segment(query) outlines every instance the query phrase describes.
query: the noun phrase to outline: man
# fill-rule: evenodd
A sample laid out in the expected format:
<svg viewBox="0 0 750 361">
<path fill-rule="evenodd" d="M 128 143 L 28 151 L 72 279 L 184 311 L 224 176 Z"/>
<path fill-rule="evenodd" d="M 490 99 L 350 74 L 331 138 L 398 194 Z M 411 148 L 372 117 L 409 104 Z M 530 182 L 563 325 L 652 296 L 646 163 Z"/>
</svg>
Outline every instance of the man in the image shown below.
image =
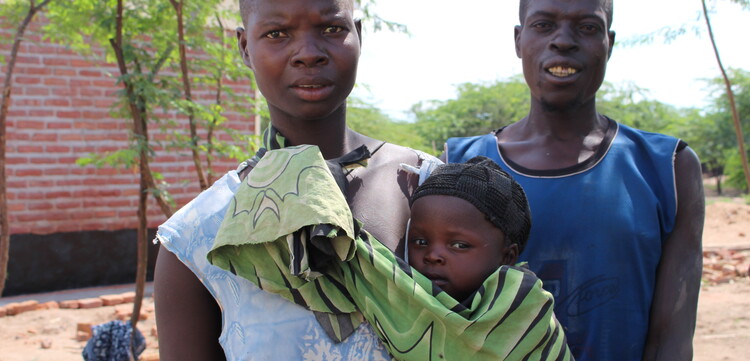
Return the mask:
<svg viewBox="0 0 750 361">
<path fill-rule="evenodd" d="M 445 146 L 448 162 L 462 162 L 476 155 L 484 155 L 494 159 L 526 189 L 531 207 L 533 224 L 527 248 L 521 255 L 556 299 L 555 314 L 566 329 L 569 344 L 577 360 L 688 360 L 692 358 L 692 344 L 702 264 L 701 240 L 705 207 L 699 160 L 693 151 L 678 139 L 625 127 L 596 112 L 595 95 L 603 81 L 616 34 L 610 30 L 612 18 L 612 0 L 520 0 L 520 25 L 515 28 L 516 53 L 522 60 L 524 75 L 531 92 L 531 105 L 527 118 L 484 136 L 450 139 Z"/>
</svg>

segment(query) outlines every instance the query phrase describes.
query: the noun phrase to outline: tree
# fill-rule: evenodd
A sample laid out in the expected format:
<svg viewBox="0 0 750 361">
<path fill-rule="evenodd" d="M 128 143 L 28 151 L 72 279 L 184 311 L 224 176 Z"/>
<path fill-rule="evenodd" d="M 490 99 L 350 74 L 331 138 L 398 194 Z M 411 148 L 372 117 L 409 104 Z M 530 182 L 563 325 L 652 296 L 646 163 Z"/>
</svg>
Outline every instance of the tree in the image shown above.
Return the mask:
<svg viewBox="0 0 750 361">
<path fill-rule="evenodd" d="M 387 142 L 417 149 L 427 152 L 431 151 L 429 147 L 426 147 L 427 142 L 418 132 L 414 123 L 394 121 L 376 107 L 359 99 L 350 97 L 348 101 L 347 110 L 347 125 L 356 131 L 376 139 L 382 140 Z"/>
<path fill-rule="evenodd" d="M 26 30 L 36 14 L 49 4 L 51 0 L 44 0 L 38 3 L 34 0 L 26 2 L 19 0 L 15 1 L 6 1 L 0 5 L 0 18 L 6 19 L 11 24 L 18 24 L 15 34 L 5 75 L 0 104 L 0 295 L 2 295 L 7 277 L 7 267 L 9 255 L 10 236 L 7 201 L 6 160 L 6 120 L 12 92 L 12 79 L 19 49 Z"/>
<path fill-rule="evenodd" d="M 709 85 L 713 90 L 714 98 L 713 103 L 706 116 L 706 125 L 710 130 L 700 140 L 711 145 L 715 144 L 717 163 L 720 164 L 729 184 L 739 188 L 747 190 L 747 182 L 744 176 L 744 171 L 741 154 L 736 151 L 738 140 L 736 136 L 737 126 L 732 122 L 735 115 L 732 111 L 732 106 L 728 94 L 725 90 L 725 80 L 723 76 L 709 81 Z M 734 105 L 737 114 L 750 114 L 750 72 L 738 69 L 728 69 L 727 75 L 731 82 Z M 750 120 L 746 117 L 740 120 L 740 127 L 747 129 L 750 125 Z M 748 135 L 744 135 L 743 143 L 750 141 Z M 747 157 L 747 150 L 744 155 Z"/>
<path fill-rule="evenodd" d="M 161 176 L 151 170 L 150 161 L 154 151 L 149 135 L 150 125 L 160 125 L 163 131 L 176 126 L 174 114 L 186 114 L 188 119 L 188 134 L 186 143 L 177 135 L 171 149 L 185 147 L 191 152 L 201 189 L 207 188 L 208 179 L 203 170 L 200 151 L 205 150 L 209 166 L 214 151 L 223 149 L 214 141 L 214 130 L 223 123 L 222 104 L 224 89 L 222 81 L 230 76 L 241 75 L 228 67 L 245 68 L 236 62 L 227 61 L 226 31 L 220 27 L 217 35 L 207 36 L 209 23 L 214 18 L 222 28 L 220 0 L 204 1 L 189 1 L 109 0 L 82 0 L 62 6 L 51 8 L 47 15 L 51 22 L 45 28 L 46 35 L 83 53 L 96 54 L 97 46 L 104 50 L 106 59 L 115 61 L 119 70 L 118 82 L 122 87 L 118 113 L 132 119 L 133 123 L 130 147 L 110 154 L 94 155 L 82 160 L 80 164 L 110 165 L 138 168 L 140 177 L 140 187 L 138 207 L 136 297 L 131 323 L 134 328 L 138 320 L 146 277 L 147 253 L 147 199 L 152 194 L 164 214 L 169 218 L 174 210 L 168 192 L 156 184 Z M 207 105 L 195 101 L 191 93 L 196 79 L 211 79 L 216 96 L 215 104 Z M 187 57 L 188 48 L 203 49 L 205 44 L 207 62 L 193 61 Z M 197 126 L 199 119 L 208 125 L 206 146 L 201 147 Z M 217 41 L 225 46 L 220 49 L 207 44 Z M 191 21 L 184 23 L 185 14 L 190 14 Z M 200 67 L 210 63 L 216 64 L 211 67 Z M 157 111 L 160 107 L 163 111 L 161 115 Z M 190 76 L 194 72 L 201 76 Z"/>
<path fill-rule="evenodd" d="M 750 185 L 750 167 L 748 164 L 748 157 L 745 148 L 745 144 L 740 117 L 735 101 L 734 95 L 731 82 L 722 63 L 720 55 L 715 39 L 710 19 L 709 12 L 707 8 L 705 0 L 701 0 L 704 17 L 715 57 L 723 79 L 732 116 L 742 168 L 744 173 L 746 185 Z M 744 9 L 750 9 L 750 1 L 746 0 L 730 0 L 740 5 Z"/>
<path fill-rule="evenodd" d="M 682 109 L 651 99 L 648 91 L 633 84 L 626 84 L 616 87 L 610 83 L 605 82 L 597 94 L 597 111 L 623 124 L 647 131 L 668 134 L 677 136 L 688 120 L 688 114 L 692 114 L 691 110 Z"/>
<path fill-rule="evenodd" d="M 745 183 L 750 183 L 750 167 L 748 167 L 747 153 L 745 149 L 744 138 L 741 122 L 741 117 L 736 107 L 730 79 L 723 65 L 718 47 L 717 47 L 710 16 L 713 11 L 708 7 L 705 0 L 700 0 L 701 4 L 701 17 L 704 21 L 705 28 L 710 38 L 713 53 L 720 71 L 724 86 L 729 102 L 729 109 L 732 115 L 731 123 L 733 123 L 736 143 L 735 145 L 745 179 Z M 678 27 L 665 27 L 655 32 L 634 38 L 624 43 L 631 45 L 635 44 L 650 43 L 656 38 L 662 38 L 664 42 L 670 42 L 687 33 L 692 32 L 697 34 L 701 33 L 701 28 L 696 24 L 684 24 Z M 737 4 L 741 9 L 746 10 L 750 9 L 750 0 L 727 0 L 731 3 Z"/>
<path fill-rule="evenodd" d="M 525 116 L 529 106 L 528 88 L 520 75 L 505 81 L 497 81 L 485 84 L 464 83 L 457 87 L 457 99 L 419 103 L 412 107 L 412 111 L 416 117 L 417 131 L 428 142 L 427 146 L 432 148 L 434 152 L 441 152 L 445 142 L 449 137 L 458 136 L 466 136 L 485 133 L 518 120 Z"/>
</svg>

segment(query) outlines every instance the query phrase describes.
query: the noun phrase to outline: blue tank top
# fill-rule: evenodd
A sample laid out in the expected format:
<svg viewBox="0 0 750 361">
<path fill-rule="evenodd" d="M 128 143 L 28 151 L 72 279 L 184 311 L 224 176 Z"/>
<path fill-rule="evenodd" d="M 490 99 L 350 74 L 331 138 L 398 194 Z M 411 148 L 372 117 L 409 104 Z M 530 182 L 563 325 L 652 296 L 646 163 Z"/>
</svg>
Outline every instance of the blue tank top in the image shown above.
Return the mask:
<svg viewBox="0 0 750 361">
<path fill-rule="evenodd" d="M 532 229 L 526 248 L 520 256 L 543 281 L 544 287 L 555 296 L 555 314 L 566 330 L 569 345 L 577 360 L 641 360 L 648 329 L 650 309 L 663 242 L 673 229 L 676 212 L 676 192 L 674 172 L 674 157 L 680 140 L 669 136 L 641 131 L 610 121 L 609 129 L 601 146 L 591 158 L 571 168 L 541 171 L 526 169 L 504 158 L 499 150 L 495 133 L 480 136 L 448 139 L 446 146 L 447 162 L 463 162 L 479 154 L 494 160 L 525 188 L 532 212 Z"/>
</svg>

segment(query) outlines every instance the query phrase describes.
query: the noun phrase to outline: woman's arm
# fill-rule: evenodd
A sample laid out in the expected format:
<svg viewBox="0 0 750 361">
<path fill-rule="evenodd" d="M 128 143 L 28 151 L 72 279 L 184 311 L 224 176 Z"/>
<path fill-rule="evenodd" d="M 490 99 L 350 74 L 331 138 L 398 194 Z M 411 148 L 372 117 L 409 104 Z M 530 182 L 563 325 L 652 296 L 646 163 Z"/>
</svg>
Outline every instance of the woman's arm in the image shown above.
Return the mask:
<svg viewBox="0 0 750 361">
<path fill-rule="evenodd" d="M 161 249 L 157 258 L 154 282 L 154 300 L 156 308 L 156 320 L 158 332 L 160 359 L 164 361 L 188 361 L 225 360 L 225 355 L 218 341 L 221 331 L 221 315 L 219 307 L 209 292 L 190 270 L 172 253 L 165 249 Z"/>
</svg>

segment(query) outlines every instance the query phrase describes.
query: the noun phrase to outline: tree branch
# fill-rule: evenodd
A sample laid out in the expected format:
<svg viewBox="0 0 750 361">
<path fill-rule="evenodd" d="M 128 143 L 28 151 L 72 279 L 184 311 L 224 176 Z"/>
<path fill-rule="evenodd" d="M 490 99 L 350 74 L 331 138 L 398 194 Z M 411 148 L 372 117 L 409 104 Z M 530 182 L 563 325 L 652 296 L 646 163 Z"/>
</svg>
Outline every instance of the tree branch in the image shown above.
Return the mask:
<svg viewBox="0 0 750 361">
<path fill-rule="evenodd" d="M 735 131 L 742 164 L 747 186 L 750 188 L 750 168 L 748 165 L 747 153 L 744 144 L 744 138 L 741 124 L 735 101 L 734 94 L 732 88 L 731 82 L 722 63 L 712 28 L 707 7 L 705 0 L 701 0 L 704 16 L 714 53 L 724 81 L 734 124 Z"/>
</svg>

